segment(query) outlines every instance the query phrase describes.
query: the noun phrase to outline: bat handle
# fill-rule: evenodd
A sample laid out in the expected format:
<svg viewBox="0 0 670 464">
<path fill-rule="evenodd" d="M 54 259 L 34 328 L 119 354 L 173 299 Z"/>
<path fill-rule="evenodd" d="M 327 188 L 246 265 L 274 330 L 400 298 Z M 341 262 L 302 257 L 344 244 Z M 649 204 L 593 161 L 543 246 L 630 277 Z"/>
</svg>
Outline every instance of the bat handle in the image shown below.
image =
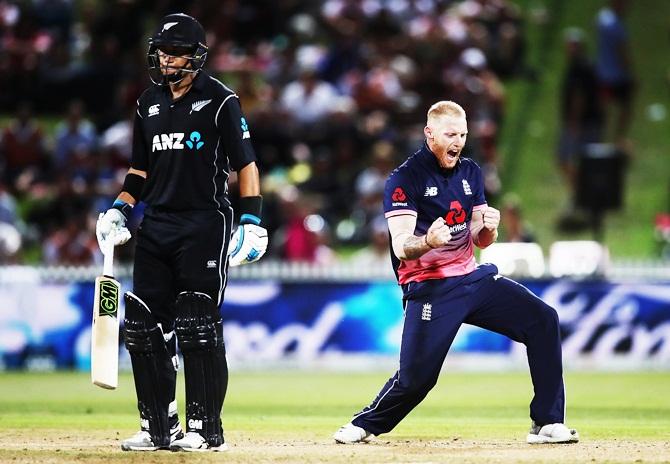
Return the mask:
<svg viewBox="0 0 670 464">
<path fill-rule="evenodd" d="M 113 277 L 114 273 L 113 268 L 114 244 L 110 241 L 104 243 L 103 250 L 103 275 L 110 277 Z"/>
</svg>

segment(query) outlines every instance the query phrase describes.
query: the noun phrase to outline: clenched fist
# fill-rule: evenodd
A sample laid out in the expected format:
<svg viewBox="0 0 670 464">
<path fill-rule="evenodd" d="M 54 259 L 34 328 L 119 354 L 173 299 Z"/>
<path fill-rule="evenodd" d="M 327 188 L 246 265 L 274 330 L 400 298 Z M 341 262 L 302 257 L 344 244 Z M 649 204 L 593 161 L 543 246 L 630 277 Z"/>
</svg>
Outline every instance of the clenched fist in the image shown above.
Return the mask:
<svg viewBox="0 0 670 464">
<path fill-rule="evenodd" d="M 500 221 L 500 211 L 492 207 L 488 207 L 483 213 L 483 222 L 484 228 L 489 229 L 487 230 L 493 231 L 497 229 Z"/>
<path fill-rule="evenodd" d="M 449 227 L 446 223 L 444 218 L 440 217 L 433 222 L 427 231 L 425 240 L 428 246 L 432 248 L 438 248 L 446 245 L 451 239 L 451 233 Z"/>
</svg>

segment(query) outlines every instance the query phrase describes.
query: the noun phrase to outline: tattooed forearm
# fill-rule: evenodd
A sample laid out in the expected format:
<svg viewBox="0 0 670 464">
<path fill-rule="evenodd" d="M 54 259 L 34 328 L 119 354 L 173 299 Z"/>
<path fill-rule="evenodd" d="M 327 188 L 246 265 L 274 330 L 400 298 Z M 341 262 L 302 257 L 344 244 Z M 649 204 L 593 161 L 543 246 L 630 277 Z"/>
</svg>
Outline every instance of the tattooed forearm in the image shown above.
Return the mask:
<svg viewBox="0 0 670 464">
<path fill-rule="evenodd" d="M 411 260 L 417 259 L 432 249 L 427 243 L 426 239 L 426 235 L 418 237 L 413 236 L 408 237 L 404 243 L 403 248 L 406 260 Z"/>
</svg>

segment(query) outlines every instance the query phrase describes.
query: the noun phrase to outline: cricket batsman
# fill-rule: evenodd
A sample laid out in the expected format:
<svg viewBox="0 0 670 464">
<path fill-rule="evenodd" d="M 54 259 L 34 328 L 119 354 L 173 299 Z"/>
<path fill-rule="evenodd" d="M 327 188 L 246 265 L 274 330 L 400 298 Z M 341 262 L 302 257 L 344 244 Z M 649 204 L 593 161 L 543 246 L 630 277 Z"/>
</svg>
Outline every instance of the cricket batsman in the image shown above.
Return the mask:
<svg viewBox="0 0 670 464">
<path fill-rule="evenodd" d="M 150 451 L 169 448 L 174 451 L 222 451 L 226 449 L 221 418 L 228 378 L 220 310 L 226 285 L 228 264 L 237 265 L 258 261 L 265 253 L 268 241 L 267 232 L 261 225 L 262 200 L 256 158 L 251 142 L 249 130 L 237 94 L 203 70 L 208 51 L 204 29 L 197 20 L 184 14 L 172 14 L 163 18 L 149 41 L 148 55 L 149 71 L 153 85 L 139 97 L 134 123 L 132 159 L 122 190 L 112 207 L 99 219 L 96 232 L 103 241 L 109 237 L 118 246 L 131 238 L 125 224 L 135 204 L 142 199 L 147 205 L 137 236 L 133 276 L 133 291 L 125 294 L 125 344 L 131 357 L 140 421 L 140 431 L 121 443 L 124 451 Z M 176 341 L 183 355 L 186 392 L 186 431 L 184 435 L 178 416 L 175 395 L 177 364 Z M 233 213 L 228 196 L 228 178 L 231 169 L 237 171 L 241 199 L 239 225 L 231 240 Z"/>
</svg>

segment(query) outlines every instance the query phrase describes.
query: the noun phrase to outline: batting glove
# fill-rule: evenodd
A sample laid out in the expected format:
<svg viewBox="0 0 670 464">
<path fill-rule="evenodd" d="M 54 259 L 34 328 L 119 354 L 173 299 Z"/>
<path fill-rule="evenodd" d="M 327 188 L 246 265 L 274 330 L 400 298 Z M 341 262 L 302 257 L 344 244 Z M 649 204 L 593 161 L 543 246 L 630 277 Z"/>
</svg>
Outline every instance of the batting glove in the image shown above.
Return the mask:
<svg viewBox="0 0 670 464">
<path fill-rule="evenodd" d="M 251 263 L 259 260 L 266 253 L 268 242 L 268 237 L 267 230 L 260 226 L 253 224 L 240 224 L 233 235 L 229 249 L 229 265 L 234 266 Z"/>
<path fill-rule="evenodd" d="M 131 233 L 126 227 L 126 217 L 118 208 L 111 208 L 104 213 L 101 213 L 96 224 L 96 235 L 100 249 L 104 251 L 104 243 L 111 242 L 115 246 L 121 245 L 127 242 L 131 237 Z"/>
</svg>

